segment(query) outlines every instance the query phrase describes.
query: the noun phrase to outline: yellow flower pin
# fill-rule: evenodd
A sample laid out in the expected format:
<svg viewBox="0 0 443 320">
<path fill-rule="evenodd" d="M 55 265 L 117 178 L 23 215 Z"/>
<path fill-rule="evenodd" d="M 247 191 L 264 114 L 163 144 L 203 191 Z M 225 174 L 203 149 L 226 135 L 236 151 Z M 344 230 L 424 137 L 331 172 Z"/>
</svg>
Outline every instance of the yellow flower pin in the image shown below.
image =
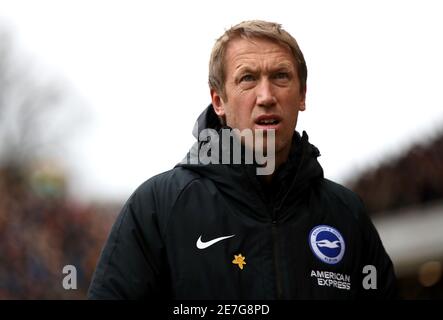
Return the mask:
<svg viewBox="0 0 443 320">
<path fill-rule="evenodd" d="M 238 255 L 234 255 L 235 259 L 231 262 L 234 264 L 237 264 L 240 269 L 243 270 L 243 268 L 246 263 L 245 261 L 245 257 L 240 254 Z"/>
</svg>

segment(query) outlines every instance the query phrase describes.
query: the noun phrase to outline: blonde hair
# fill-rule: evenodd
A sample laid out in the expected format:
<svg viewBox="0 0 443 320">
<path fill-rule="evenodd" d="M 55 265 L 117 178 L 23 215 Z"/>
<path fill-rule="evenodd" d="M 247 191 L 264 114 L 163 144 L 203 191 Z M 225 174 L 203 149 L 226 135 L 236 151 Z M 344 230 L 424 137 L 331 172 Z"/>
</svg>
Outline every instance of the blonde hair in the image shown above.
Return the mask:
<svg viewBox="0 0 443 320">
<path fill-rule="evenodd" d="M 237 38 L 242 38 L 246 39 L 257 38 L 267 39 L 282 45 L 289 47 L 294 59 L 300 84 L 300 90 L 303 94 L 306 90 L 307 70 L 306 62 L 303 55 L 295 39 L 277 23 L 270 22 L 259 20 L 251 20 L 242 22 L 228 29 L 215 43 L 211 53 L 209 65 L 209 87 L 219 93 L 223 99 L 226 99 L 225 88 L 225 55 L 227 47 L 230 41 Z"/>
</svg>

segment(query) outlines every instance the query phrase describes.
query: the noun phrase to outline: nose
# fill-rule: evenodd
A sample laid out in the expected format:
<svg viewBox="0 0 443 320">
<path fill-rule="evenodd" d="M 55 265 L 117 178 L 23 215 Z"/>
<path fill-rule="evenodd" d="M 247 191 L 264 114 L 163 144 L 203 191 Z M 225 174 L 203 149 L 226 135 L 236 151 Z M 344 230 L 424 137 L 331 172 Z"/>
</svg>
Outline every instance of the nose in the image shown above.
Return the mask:
<svg viewBox="0 0 443 320">
<path fill-rule="evenodd" d="M 272 86 L 272 85 L 268 79 L 264 79 L 259 82 L 259 83 L 256 88 L 256 101 L 258 106 L 263 107 L 271 107 L 275 105 L 277 101 L 276 98 L 273 93 Z"/>
</svg>

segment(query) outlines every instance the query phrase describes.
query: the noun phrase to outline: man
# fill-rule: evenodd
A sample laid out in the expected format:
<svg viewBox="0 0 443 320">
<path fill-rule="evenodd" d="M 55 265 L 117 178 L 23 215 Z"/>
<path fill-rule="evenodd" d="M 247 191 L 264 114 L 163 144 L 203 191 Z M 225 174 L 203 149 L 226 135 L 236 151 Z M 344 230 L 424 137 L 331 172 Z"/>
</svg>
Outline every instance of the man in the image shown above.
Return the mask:
<svg viewBox="0 0 443 320">
<path fill-rule="evenodd" d="M 89 290 L 89 297 L 101 299 L 139 299 L 152 297 L 182 299 L 314 299 L 394 298 L 396 293 L 396 281 L 392 264 L 358 196 L 343 187 L 324 178 L 322 169 L 317 160 L 320 151 L 308 142 L 307 133 L 300 136 L 295 130 L 299 111 L 305 110 L 307 68 L 303 55 L 294 38 L 277 24 L 263 21 L 245 21 L 229 29 L 217 41 L 210 56 L 209 81 L 212 104 L 200 115 L 195 133 L 198 142 L 183 161 L 171 170 L 151 178 L 139 187 L 126 203 L 113 228 L 101 256 Z M 276 169 L 259 176 L 258 170 L 270 164 Z M 234 143 L 241 142 L 241 157 L 236 158 Z M 245 154 L 252 150 L 254 154 L 250 162 Z M 252 140 L 245 133 L 253 131 Z M 236 133 L 227 137 L 226 131 Z"/>
</svg>

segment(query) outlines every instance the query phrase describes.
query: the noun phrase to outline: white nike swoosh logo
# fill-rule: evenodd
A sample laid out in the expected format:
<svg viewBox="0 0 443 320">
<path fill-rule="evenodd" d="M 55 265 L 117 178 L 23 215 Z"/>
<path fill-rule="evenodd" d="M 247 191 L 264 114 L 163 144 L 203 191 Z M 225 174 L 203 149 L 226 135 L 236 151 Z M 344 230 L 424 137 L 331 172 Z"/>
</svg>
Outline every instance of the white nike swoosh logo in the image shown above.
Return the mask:
<svg viewBox="0 0 443 320">
<path fill-rule="evenodd" d="M 203 242 L 201 239 L 201 235 L 198 239 L 196 243 L 197 248 L 200 249 L 205 249 L 220 241 L 230 238 L 235 236 L 236 235 L 231 235 L 229 236 L 225 236 L 217 238 L 214 239 L 206 242 Z"/>
</svg>

